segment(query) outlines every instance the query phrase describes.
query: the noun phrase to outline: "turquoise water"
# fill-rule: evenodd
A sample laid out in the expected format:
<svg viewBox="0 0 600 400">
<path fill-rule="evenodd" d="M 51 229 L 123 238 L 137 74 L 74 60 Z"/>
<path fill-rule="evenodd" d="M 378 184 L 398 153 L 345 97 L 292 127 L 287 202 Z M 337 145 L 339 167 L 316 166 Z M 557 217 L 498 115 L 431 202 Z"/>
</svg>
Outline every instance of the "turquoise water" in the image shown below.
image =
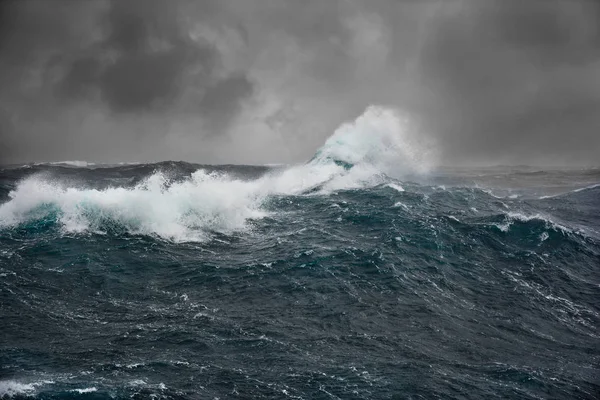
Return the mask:
<svg viewBox="0 0 600 400">
<path fill-rule="evenodd" d="M 600 392 L 600 313 L 600 170 L 534 170 L 530 168 L 442 169 L 400 179 L 379 172 L 357 173 L 354 166 L 332 162 L 317 166 L 274 167 L 208 166 L 180 163 L 111 166 L 58 164 L 4 167 L 0 172 L 0 396 L 10 398 L 162 398 L 166 399 L 227 398 L 367 399 L 426 398 L 596 398 Z"/>
</svg>

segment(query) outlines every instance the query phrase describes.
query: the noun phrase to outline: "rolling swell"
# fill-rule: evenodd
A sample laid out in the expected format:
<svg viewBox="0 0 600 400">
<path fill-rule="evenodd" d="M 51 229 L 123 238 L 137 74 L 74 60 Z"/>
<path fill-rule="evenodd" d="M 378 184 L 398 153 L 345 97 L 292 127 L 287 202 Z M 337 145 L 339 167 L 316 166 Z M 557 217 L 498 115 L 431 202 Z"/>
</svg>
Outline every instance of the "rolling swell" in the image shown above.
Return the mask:
<svg viewBox="0 0 600 400">
<path fill-rule="evenodd" d="M 552 195 L 540 195 L 537 190 L 555 186 L 556 178 L 536 173 L 538 189 L 509 193 L 495 181 L 498 171 L 478 171 L 496 183 L 485 187 L 472 180 L 473 172 L 452 172 L 452 185 L 445 171 L 418 176 L 401 163 L 406 178 L 392 178 L 399 168 L 378 164 L 379 143 L 388 148 L 393 141 L 382 133 L 368 151 L 352 158 L 343 158 L 352 135 L 342 135 L 324 146 L 328 149 L 305 164 L 280 168 L 232 166 L 216 167 L 179 163 L 114 166 L 80 166 L 48 165 L 3 169 L 1 175 L 5 196 L 0 209 L 0 311 L 3 325 L 0 341 L 0 397 L 75 398 L 431 398 L 597 398 L 600 339 L 598 200 L 598 174 L 570 172 L 573 177 L 591 182 Z M 376 123 L 357 122 L 360 129 L 388 126 L 396 136 L 396 123 L 375 113 Z"/>
</svg>

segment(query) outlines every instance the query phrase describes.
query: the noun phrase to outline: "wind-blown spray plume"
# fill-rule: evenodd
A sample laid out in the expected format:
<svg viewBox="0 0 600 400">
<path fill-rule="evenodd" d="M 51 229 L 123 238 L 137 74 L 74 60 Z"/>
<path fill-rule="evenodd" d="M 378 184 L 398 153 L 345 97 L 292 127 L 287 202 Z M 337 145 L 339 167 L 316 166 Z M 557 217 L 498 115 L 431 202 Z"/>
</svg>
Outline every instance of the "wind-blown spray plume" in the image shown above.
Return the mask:
<svg viewBox="0 0 600 400">
<path fill-rule="evenodd" d="M 171 180 L 166 172 L 156 172 L 132 187 L 109 187 L 102 190 L 71 185 L 67 182 L 35 175 L 24 180 L 9 195 L 10 201 L 0 206 L 0 226 L 13 226 L 25 223 L 39 224 L 45 221 L 56 221 L 68 232 L 99 232 L 109 230 L 122 230 L 135 234 L 154 234 L 166 239 L 179 240 L 206 240 L 212 231 L 225 233 L 247 228 L 246 221 L 268 215 L 262 205 L 273 195 L 326 194 L 336 190 L 346 190 L 382 184 L 389 173 L 397 177 L 426 173 L 432 164 L 431 149 L 420 144 L 405 118 L 400 117 L 398 111 L 373 105 L 354 121 L 340 126 L 308 162 L 283 168 L 278 168 L 257 179 L 243 180 L 223 174 L 198 170 L 182 180 Z"/>
</svg>

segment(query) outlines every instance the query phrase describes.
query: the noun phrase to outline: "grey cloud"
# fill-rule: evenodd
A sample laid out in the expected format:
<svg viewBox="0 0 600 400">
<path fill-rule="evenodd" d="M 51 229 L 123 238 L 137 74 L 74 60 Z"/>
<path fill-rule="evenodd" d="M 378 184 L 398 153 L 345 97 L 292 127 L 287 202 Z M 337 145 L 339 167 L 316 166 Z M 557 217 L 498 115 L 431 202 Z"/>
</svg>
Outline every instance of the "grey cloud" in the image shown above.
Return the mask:
<svg viewBox="0 0 600 400">
<path fill-rule="evenodd" d="M 76 59 L 65 68 L 65 74 L 62 81 L 57 88 L 61 95 L 72 98 L 79 99 L 90 96 L 93 89 L 98 84 L 103 67 L 99 60 L 90 56 Z"/>
<path fill-rule="evenodd" d="M 355 117 L 369 104 L 380 103 L 406 110 L 421 127 L 419 134 L 432 135 L 439 145 L 443 163 L 484 162 L 549 163 L 594 163 L 600 148 L 600 3 L 587 0 L 535 0 L 375 1 L 187 0 L 56 1 L 30 0 L 1 2 L 0 27 L 0 77 L 3 88 L 0 100 L 4 113 L 0 157 L 23 161 L 33 158 L 86 158 L 105 162 L 130 155 L 147 159 L 181 158 L 204 162 L 286 162 L 306 159 L 342 121 Z M 38 142 L 47 144 L 43 151 L 33 149 Z M 249 142 L 258 143 L 252 152 L 246 151 Z"/>
<path fill-rule="evenodd" d="M 115 63 L 107 67 L 97 82 L 102 94 L 103 98 L 113 110 L 125 112 L 143 110 L 153 108 L 162 108 L 172 102 L 181 86 L 185 54 L 176 50 L 155 54 L 133 54 L 121 56 Z"/>
<path fill-rule="evenodd" d="M 600 145 L 599 139 L 589 140 L 592 131 L 597 131 L 600 121 L 592 110 L 598 106 L 600 89 L 596 83 L 600 77 L 597 68 L 600 52 L 597 45 L 599 32 L 598 4 L 586 1 L 539 1 L 523 2 L 507 1 L 471 3 L 439 18 L 425 46 L 421 65 L 423 69 L 422 84 L 431 86 L 439 99 L 430 103 L 430 127 L 438 133 L 449 158 L 499 159 L 527 163 L 546 157 L 556 162 L 557 158 L 569 158 L 576 154 L 591 160 Z M 579 137 L 585 137 L 586 141 L 578 141 Z"/>
<path fill-rule="evenodd" d="M 56 49 L 56 45 L 60 44 L 63 51 L 68 51 L 76 47 L 81 43 L 86 41 L 86 33 L 96 22 L 98 9 L 101 3 L 92 1 L 86 2 L 64 1 L 57 2 L 6 0 L 1 0 L 0 5 L 0 48 L 3 58 L 2 63 L 20 67 L 29 66 L 38 58 L 46 56 Z"/>
<path fill-rule="evenodd" d="M 219 131 L 221 126 L 229 122 L 228 116 L 236 114 L 241 106 L 241 102 L 252 94 L 253 90 L 253 85 L 244 75 L 238 74 L 218 81 L 207 88 L 199 104 L 199 109 L 202 114 L 208 116 L 212 126 L 212 131 Z"/>
<path fill-rule="evenodd" d="M 246 95 L 252 90 L 242 93 L 229 90 L 231 77 L 217 77 L 216 70 L 220 61 L 220 53 L 208 43 L 200 40 L 192 40 L 180 18 L 178 4 L 161 1 L 128 1 L 111 1 L 106 18 L 107 36 L 99 45 L 94 55 L 74 60 L 69 66 L 61 86 L 64 94 L 80 97 L 95 89 L 111 110 L 118 112 L 133 112 L 170 109 L 178 101 L 190 80 L 195 84 L 196 89 L 204 89 L 209 95 L 223 98 L 229 95 Z M 200 111 L 209 118 L 207 103 L 201 102 L 206 109 Z M 222 86 L 224 93 L 214 93 Z M 234 98 L 227 101 L 234 103 L 240 99 Z M 225 112 L 220 112 L 218 118 L 223 118 Z"/>
</svg>

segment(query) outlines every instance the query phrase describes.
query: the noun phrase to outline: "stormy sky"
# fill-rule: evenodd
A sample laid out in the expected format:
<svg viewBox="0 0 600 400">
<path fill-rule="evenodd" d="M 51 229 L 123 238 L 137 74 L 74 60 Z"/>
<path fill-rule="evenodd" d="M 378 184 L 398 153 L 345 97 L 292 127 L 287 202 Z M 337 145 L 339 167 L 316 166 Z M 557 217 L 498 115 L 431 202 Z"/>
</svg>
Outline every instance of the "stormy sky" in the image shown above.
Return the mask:
<svg viewBox="0 0 600 400">
<path fill-rule="evenodd" d="M 0 9 L 0 163 L 71 160 L 103 162 L 181 160 L 205 163 L 286 163 L 307 160 L 340 123 L 356 118 L 370 104 L 388 105 L 404 111 L 414 123 L 415 134 L 434 138 L 442 164 L 493 164 L 598 165 L 600 149 L 600 2 L 589 0 L 371 0 L 1 0 Z"/>
</svg>

